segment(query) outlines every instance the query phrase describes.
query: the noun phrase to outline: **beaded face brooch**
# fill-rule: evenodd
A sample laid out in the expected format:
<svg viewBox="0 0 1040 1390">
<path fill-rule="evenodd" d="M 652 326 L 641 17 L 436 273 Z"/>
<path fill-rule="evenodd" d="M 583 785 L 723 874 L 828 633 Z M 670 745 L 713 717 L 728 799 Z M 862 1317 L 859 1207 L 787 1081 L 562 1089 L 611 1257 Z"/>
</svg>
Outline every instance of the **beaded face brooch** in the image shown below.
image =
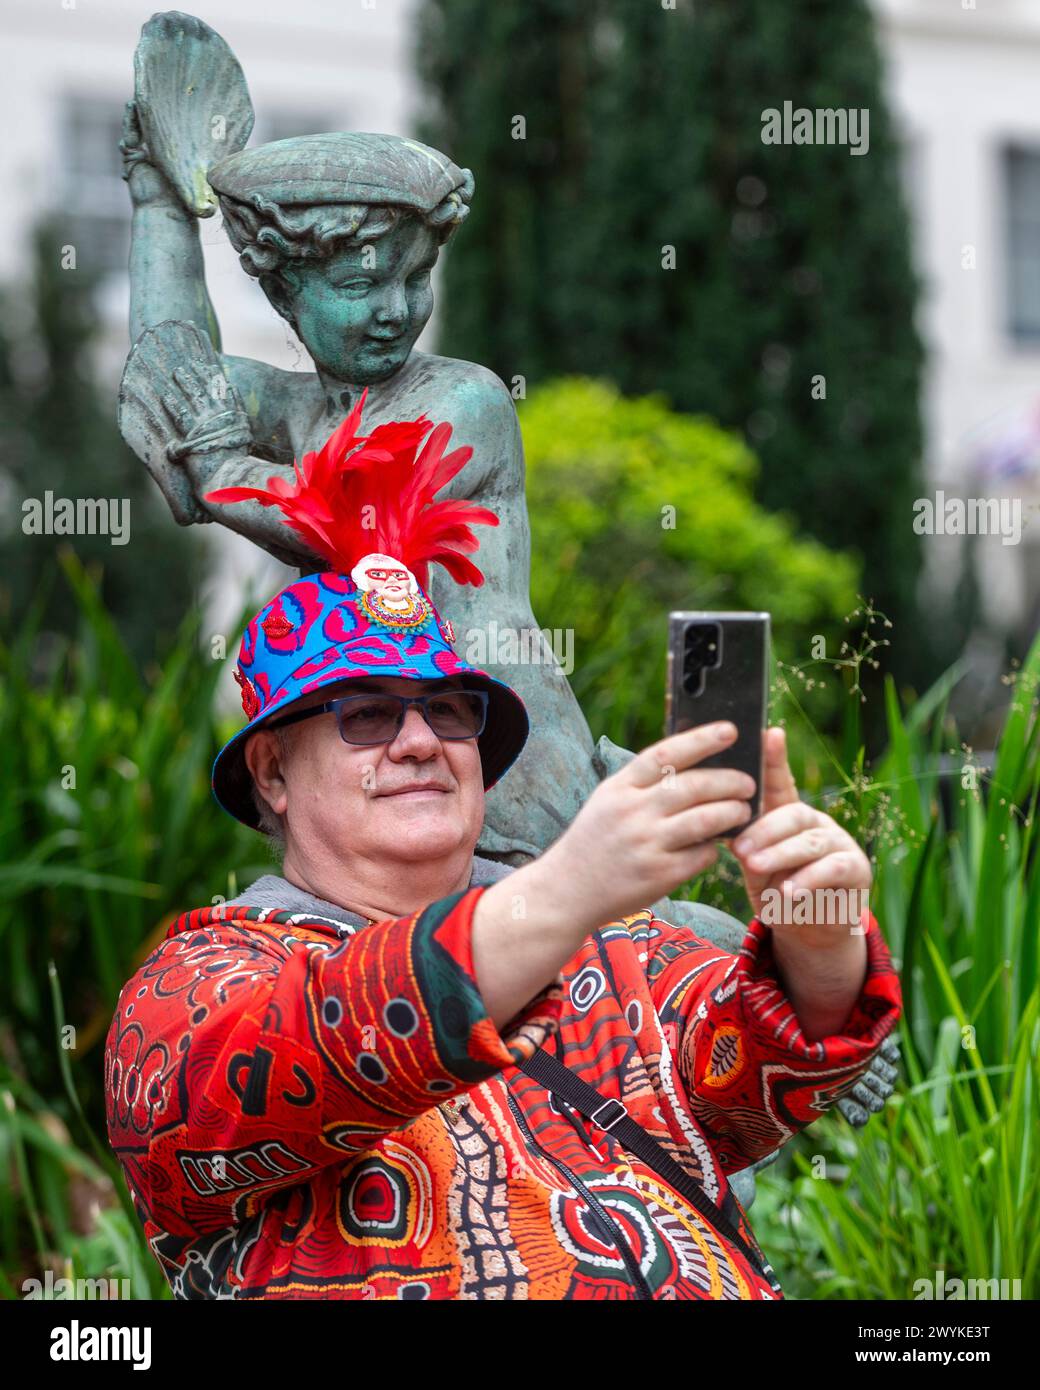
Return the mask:
<svg viewBox="0 0 1040 1390">
<path fill-rule="evenodd" d="M 405 596 L 406 608 L 391 607 L 385 603 L 380 593 L 375 590 L 361 591 L 359 598 L 359 606 L 366 615 L 374 621 L 391 628 L 405 630 L 422 626 L 431 616 L 431 609 L 421 594 Z"/>
</svg>

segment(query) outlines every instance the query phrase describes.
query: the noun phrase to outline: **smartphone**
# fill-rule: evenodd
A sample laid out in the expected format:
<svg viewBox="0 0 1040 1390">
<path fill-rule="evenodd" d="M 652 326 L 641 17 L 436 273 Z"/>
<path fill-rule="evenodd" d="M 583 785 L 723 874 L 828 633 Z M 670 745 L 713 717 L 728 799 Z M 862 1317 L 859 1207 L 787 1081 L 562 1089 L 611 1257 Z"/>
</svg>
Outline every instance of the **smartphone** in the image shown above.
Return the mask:
<svg viewBox="0 0 1040 1390">
<path fill-rule="evenodd" d="M 766 612 L 673 611 L 669 615 L 669 638 L 667 655 L 665 736 L 693 727 L 722 720 L 730 720 L 738 729 L 737 741 L 720 752 L 704 759 L 697 765 L 732 767 L 748 773 L 756 782 L 756 792 L 750 800 L 753 820 L 761 814 L 763 770 L 763 732 L 767 726 L 770 614 Z M 730 839 L 751 821 L 722 832 L 715 838 Z"/>
</svg>

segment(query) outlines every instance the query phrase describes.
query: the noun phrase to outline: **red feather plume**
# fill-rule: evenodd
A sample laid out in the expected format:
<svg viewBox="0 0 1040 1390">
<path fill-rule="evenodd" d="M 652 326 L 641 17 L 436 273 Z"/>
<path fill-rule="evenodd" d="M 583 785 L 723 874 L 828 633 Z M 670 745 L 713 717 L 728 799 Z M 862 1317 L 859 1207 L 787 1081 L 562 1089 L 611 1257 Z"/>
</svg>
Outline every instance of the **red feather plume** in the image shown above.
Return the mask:
<svg viewBox="0 0 1040 1390">
<path fill-rule="evenodd" d="M 267 489 L 231 487 L 204 494 L 204 501 L 223 503 L 254 500 L 265 506 L 279 506 L 286 524 L 338 571 L 348 573 L 365 554 L 381 551 L 403 562 L 425 590 L 430 562 L 440 563 L 458 584 L 483 585 L 484 575 L 466 556 L 480 547 L 471 527 L 475 524 L 499 525 L 497 513 L 469 502 L 447 499 L 434 503 L 434 495 L 461 470 L 473 453 L 469 445 L 445 454 L 452 427 L 446 422 L 434 426 L 424 414 L 415 420 L 377 425 L 367 437 L 358 434 L 367 387 L 353 409 L 321 448 L 294 464 L 295 484 L 275 475 L 267 479 Z"/>
</svg>

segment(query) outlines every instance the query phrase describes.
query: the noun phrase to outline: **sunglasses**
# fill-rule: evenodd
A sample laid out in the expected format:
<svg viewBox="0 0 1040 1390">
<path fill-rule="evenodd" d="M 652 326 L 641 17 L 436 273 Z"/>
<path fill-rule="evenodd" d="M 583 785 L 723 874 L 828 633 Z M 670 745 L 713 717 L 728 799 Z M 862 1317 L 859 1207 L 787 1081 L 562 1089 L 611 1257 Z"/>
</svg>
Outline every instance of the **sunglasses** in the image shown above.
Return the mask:
<svg viewBox="0 0 1040 1390">
<path fill-rule="evenodd" d="M 440 692 L 412 697 L 392 694 L 366 694 L 346 696 L 271 721 L 263 727 L 275 728 L 328 712 L 335 714 L 340 735 L 345 742 L 362 746 L 375 745 L 392 741 L 400 732 L 408 706 L 417 705 L 431 730 L 441 739 L 460 740 L 478 737 L 485 728 L 489 694 L 485 691 L 466 690 Z"/>
</svg>

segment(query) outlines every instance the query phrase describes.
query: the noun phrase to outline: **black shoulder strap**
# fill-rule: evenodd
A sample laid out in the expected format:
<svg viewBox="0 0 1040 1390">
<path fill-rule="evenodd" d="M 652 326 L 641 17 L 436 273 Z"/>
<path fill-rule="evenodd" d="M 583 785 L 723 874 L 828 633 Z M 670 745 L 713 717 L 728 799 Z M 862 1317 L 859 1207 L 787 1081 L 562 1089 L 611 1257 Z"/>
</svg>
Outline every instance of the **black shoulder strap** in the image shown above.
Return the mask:
<svg viewBox="0 0 1040 1390">
<path fill-rule="evenodd" d="M 732 1241 L 778 1294 L 781 1288 L 771 1266 L 760 1251 L 752 1249 L 726 1215 L 707 1195 L 693 1177 L 684 1170 L 659 1143 L 630 1116 L 621 1102 L 604 1096 L 550 1053 L 538 1047 L 530 1058 L 521 1064 L 521 1069 L 599 1128 L 612 1133 L 625 1148 L 638 1157 L 692 1204 L 708 1222 Z"/>
</svg>

